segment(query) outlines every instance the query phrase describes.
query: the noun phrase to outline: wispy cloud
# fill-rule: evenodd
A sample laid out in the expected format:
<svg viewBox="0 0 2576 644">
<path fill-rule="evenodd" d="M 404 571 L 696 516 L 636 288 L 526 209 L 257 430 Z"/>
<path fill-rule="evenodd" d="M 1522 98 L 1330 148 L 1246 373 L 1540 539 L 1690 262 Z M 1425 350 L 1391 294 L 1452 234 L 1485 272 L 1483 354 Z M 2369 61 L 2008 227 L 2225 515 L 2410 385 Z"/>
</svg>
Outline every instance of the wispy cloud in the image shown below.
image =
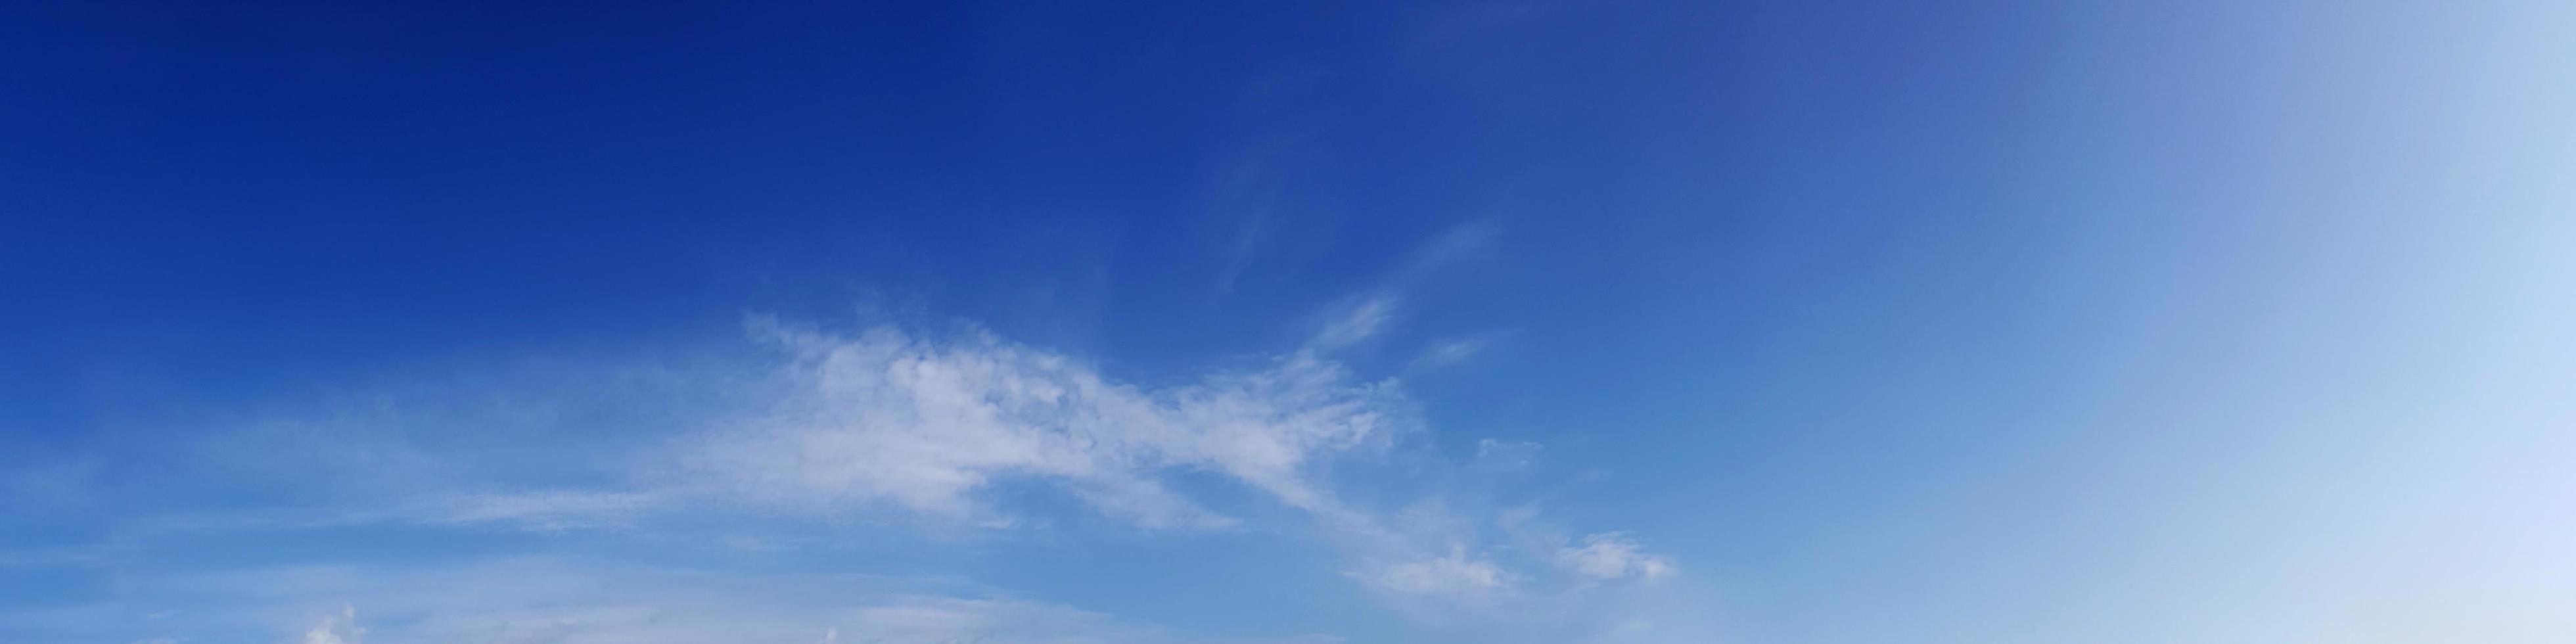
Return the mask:
<svg viewBox="0 0 2576 644">
<path fill-rule="evenodd" d="M 1325 316 L 1322 323 L 1309 342 L 1309 348 L 1322 351 L 1330 351 L 1353 345 L 1377 335 L 1389 322 L 1396 312 L 1400 300 L 1393 293 L 1378 293 L 1351 302 Z"/>
<path fill-rule="evenodd" d="M 1479 259 L 1491 253 L 1499 234 L 1491 225 L 1478 222 L 1459 225 L 1444 231 L 1420 248 L 1400 266 L 1375 286 L 1327 306 L 1318 315 L 1305 349 L 1310 351 L 1330 352 L 1353 346 L 1375 337 L 1388 328 L 1403 312 L 1407 293 L 1433 274 L 1459 264 Z"/>
<path fill-rule="evenodd" d="M 1149 529 L 1207 529 L 1239 526 L 1235 512 L 1208 506 L 1174 482 L 1181 474 L 1216 474 L 1309 517 L 1352 560 L 1349 576 L 1382 591 L 1484 604 L 1516 593 L 1522 576 L 1510 561 L 1475 555 L 1480 518 L 1460 516 L 1436 497 L 1393 516 L 1353 504 L 1317 470 L 1345 457 L 1381 454 L 1406 436 L 1428 431 L 1394 382 L 1363 380 L 1309 349 L 1263 359 L 1253 370 L 1216 372 L 1195 383 L 1160 388 L 1121 383 L 1080 360 L 979 332 L 932 337 L 885 325 L 845 334 L 755 317 L 751 333 L 790 354 L 768 404 L 742 422 L 680 442 L 685 469 L 675 485 L 685 492 L 827 518 L 895 512 L 994 528 L 1019 522 L 993 499 L 1004 484 L 1038 483 L 1063 489 L 1098 513 Z M 1541 550 L 1517 558 L 1528 567 L 1570 566 L 1591 581 L 1661 574 L 1672 567 L 1622 535 L 1605 532 L 1564 554 Z M 1486 441 L 1467 467 L 1516 454 L 1525 468 L 1535 445 Z"/>
<path fill-rule="evenodd" d="M 1101 512 L 1151 528 L 1214 528 L 1234 523 L 1171 490 L 1162 478 L 1176 470 L 1215 472 L 1266 493 L 1288 506 L 1313 510 L 1333 506 L 1331 495 L 1310 480 L 1304 468 L 1319 456 L 1380 444 L 1406 427 L 1401 399 L 1385 384 L 1357 380 L 1340 366 L 1302 354 L 1276 358 L 1257 371 L 1215 374 L 1197 384 L 1153 389 L 1116 382 L 1074 358 L 976 333 L 940 341 L 886 326 L 843 335 L 755 317 L 753 333 L 791 353 L 774 398 L 741 423 L 692 438 L 681 456 L 694 483 L 781 509 L 832 514 L 890 508 L 950 519 L 1007 523 L 979 496 L 1004 480 L 1036 480 L 1061 485 Z"/>
<path fill-rule="evenodd" d="M 1276 232 L 1285 190 L 1276 170 L 1277 161 L 1248 151 L 1227 168 L 1227 174 L 1218 182 L 1209 207 L 1210 216 L 1217 223 L 1222 239 L 1218 241 L 1223 262 L 1216 274 L 1216 287 L 1220 294 L 1230 293 L 1244 273 L 1253 266 L 1264 246 Z"/>
<path fill-rule="evenodd" d="M 1428 273 L 1461 263 L 1481 259 L 1494 252 L 1501 236 L 1499 228 L 1487 222 L 1471 222 L 1452 227 L 1442 232 L 1417 252 L 1410 262 L 1392 280 L 1400 286 L 1425 277 Z"/>
<path fill-rule="evenodd" d="M 665 497 L 647 493 L 570 490 L 539 491 L 456 495 L 434 499 L 401 513 L 402 517 L 424 524 L 462 525 L 499 523 L 540 531 L 550 531 L 630 525 L 638 515 L 658 509 L 668 503 Z"/>
<path fill-rule="evenodd" d="M 1507 334 L 1496 332 L 1439 340 L 1422 349 L 1407 366 L 1408 371 L 1427 371 L 1455 366 L 1468 361 L 1487 351 Z"/>
<path fill-rule="evenodd" d="M 1613 580 L 1632 576 L 1650 578 L 1669 574 L 1674 568 L 1665 558 L 1647 553 L 1642 545 L 1632 537 L 1624 533 L 1596 533 L 1584 537 L 1579 544 L 1560 548 L 1556 554 L 1558 564 L 1571 572 L 1593 580 Z"/>
<path fill-rule="evenodd" d="M 304 644 L 363 644 L 366 631 L 357 625 L 355 607 L 344 605 L 339 613 L 322 617 L 319 622 L 304 632 L 300 641 Z"/>
<path fill-rule="evenodd" d="M 156 636 L 175 641 L 288 641 L 300 644 L 424 644 L 462 642 L 517 644 L 691 644 L 706 642 L 933 644 L 1054 644 L 1096 642 L 1251 644 L 1258 642 L 1323 644 L 1334 639 L 1311 634 L 1248 640 L 1190 633 L 1054 603 L 1028 600 L 956 583 L 862 575 L 708 571 L 524 557 L 452 568 L 364 566 L 274 568 L 213 573 L 131 576 L 126 583 L 144 598 L 203 597 L 216 608 L 151 621 Z M 142 622 L 128 605 L 101 605 L 97 624 L 77 630 L 36 631 L 52 642 L 64 638 L 104 640 Z M 296 624 L 279 634 L 277 623 Z"/>
<path fill-rule="evenodd" d="M 1443 556 L 1377 564 L 1349 574 L 1379 590 L 1406 595 L 1432 596 L 1472 604 L 1489 603 L 1511 593 L 1517 581 L 1516 576 L 1490 560 L 1470 557 L 1461 548 Z"/>
<path fill-rule="evenodd" d="M 706 377 L 667 374 L 648 379 L 650 394 L 577 392 L 487 412 L 434 397 L 427 413 L 395 400 L 332 409 L 318 421 L 281 417 L 211 458 L 231 469 L 269 467 L 304 494 L 293 505 L 144 516 L 127 522 L 120 537 L 135 548 L 200 532 L 331 530 L 355 526 L 536 532 L 558 539 L 625 538 L 696 544 L 733 556 L 794 556 L 817 543 L 813 530 L 855 522 L 898 531 L 926 525 L 971 534 L 1048 522 L 1067 508 L 1151 533 L 1244 530 L 1315 538 L 1332 559 L 1316 562 L 1408 612 L 1468 609 L 1495 620 L 1523 608 L 1574 601 L 1620 580 L 1668 575 L 1674 565 L 1624 533 L 1604 532 L 1571 541 L 1530 507 L 1498 512 L 1484 481 L 1536 474 L 1537 444 L 1483 440 L 1467 459 L 1441 455 L 1421 410 L 1394 379 L 1362 376 L 1333 351 L 1381 335 L 1400 318 L 1404 287 L 1431 271 L 1489 251 L 1493 232 L 1473 225 L 1446 234 L 1306 342 L 1174 383 L 1131 383 L 1077 356 L 1004 338 L 966 322 L 937 331 L 891 322 L 840 328 L 748 315 L 744 328 L 753 349 Z M 830 594 L 871 599 L 782 610 L 747 598 L 772 597 L 769 587 L 728 598 L 705 594 L 718 578 L 660 585 L 559 566 L 551 574 L 509 581 L 528 595 L 449 599 L 445 605 L 334 589 L 329 606 L 353 603 L 381 620 L 363 632 L 345 611 L 301 634 L 317 643 L 442 641 L 834 641 L 857 642 L 1170 641 L 1101 616 L 981 596 L 929 593 Z M 598 415 L 587 408 L 663 398 L 698 402 L 665 431 L 563 431 L 547 423 Z M 474 588 L 497 578 L 423 581 L 425 573 L 372 570 L 327 586 Z M 1434 346 L 1433 352 L 1461 360 L 1493 340 L 1481 335 Z M 476 431 L 529 449 L 495 460 L 486 440 L 441 440 Z M 655 586 L 661 595 L 587 595 L 595 582 Z"/>
</svg>

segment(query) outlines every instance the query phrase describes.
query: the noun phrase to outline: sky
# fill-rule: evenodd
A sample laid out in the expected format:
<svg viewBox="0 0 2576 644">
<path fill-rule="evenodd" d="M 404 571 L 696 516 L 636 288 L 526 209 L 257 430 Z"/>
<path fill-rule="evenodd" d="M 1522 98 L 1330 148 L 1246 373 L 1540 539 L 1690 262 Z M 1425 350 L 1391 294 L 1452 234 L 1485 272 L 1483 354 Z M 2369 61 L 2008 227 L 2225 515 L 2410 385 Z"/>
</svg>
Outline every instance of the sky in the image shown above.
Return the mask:
<svg viewBox="0 0 2576 644">
<path fill-rule="evenodd" d="M 1676 1 L 713 3 L 103 1 L 0 8 L 0 642 L 129 644 L 1189 643 L 2576 642 L 2576 222 L 2576 5 L 2538 1 L 1818 2 Z"/>
</svg>

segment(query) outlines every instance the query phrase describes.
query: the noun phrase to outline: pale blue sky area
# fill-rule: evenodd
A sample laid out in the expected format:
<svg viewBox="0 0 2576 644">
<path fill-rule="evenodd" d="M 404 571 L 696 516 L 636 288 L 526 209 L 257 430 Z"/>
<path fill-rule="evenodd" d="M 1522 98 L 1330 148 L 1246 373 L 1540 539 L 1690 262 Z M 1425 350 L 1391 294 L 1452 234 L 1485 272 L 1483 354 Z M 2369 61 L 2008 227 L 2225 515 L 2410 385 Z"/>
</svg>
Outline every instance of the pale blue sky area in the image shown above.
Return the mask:
<svg viewBox="0 0 2576 644">
<path fill-rule="evenodd" d="M 1243 2 L 205 3 L 113 0 L 0 8 L 0 641 L 42 643 L 1201 643 L 2576 642 L 2576 118 L 2576 10 L 2553 2 Z"/>
</svg>

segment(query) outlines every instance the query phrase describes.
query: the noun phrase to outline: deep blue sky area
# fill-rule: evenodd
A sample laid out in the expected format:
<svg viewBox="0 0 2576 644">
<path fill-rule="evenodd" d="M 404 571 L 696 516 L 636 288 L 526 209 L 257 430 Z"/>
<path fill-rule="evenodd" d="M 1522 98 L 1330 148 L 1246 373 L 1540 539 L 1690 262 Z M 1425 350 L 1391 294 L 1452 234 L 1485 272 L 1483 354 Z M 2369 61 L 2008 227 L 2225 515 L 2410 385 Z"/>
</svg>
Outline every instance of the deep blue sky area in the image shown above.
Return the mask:
<svg viewBox="0 0 2576 644">
<path fill-rule="evenodd" d="M 2035 106 L 2032 15 L 1982 22 L 1946 9 L 1621 3 L 1599 6 L 1020 5 L 890 6 L 783 3 L 607 6 L 103 3 L 21 8 L 11 37 L 11 210 L 33 215 L 9 254 L 34 314 L 11 322 L 56 372 L 42 379 L 57 401 L 95 400 L 138 361 L 185 385 L 277 386 L 449 355 L 634 342 L 663 333 L 732 324 L 740 308 L 834 311 L 860 295 L 892 296 L 1085 353 L 1201 354 L 1251 349 L 1238 335 L 1375 280 L 1421 241 L 1458 222 L 1487 222 L 1546 254 L 1526 270 L 1472 278 L 1491 301 L 1455 316 L 1549 314 L 1553 302 L 1601 288 L 1709 303 L 1757 304 L 1821 281 L 1869 280 L 1870 266 L 1816 266 L 1828 244 L 1899 245 L 1866 210 L 1900 198 L 1961 220 L 1920 223 L 1924 234 L 1978 235 L 1998 217 L 1976 211 L 2011 196 L 1987 167 L 2023 153 L 1999 123 Z M 1899 151 L 1965 145 L 1982 148 L 1965 160 L 1917 153 L 1831 158 L 1858 145 Z M 1728 324 L 1713 307 L 1689 307 L 1687 324 Z"/>
<path fill-rule="evenodd" d="M 2576 520 L 2565 501 L 2576 411 L 2558 388 L 2576 363 L 2571 156 L 2571 10 L 2540 2 L 1816 2 L 1472 0 L 1421 2 L 104 2 L 13 2 L 0 18 L 0 640 L 39 642 L 1695 642 L 2566 641 Z"/>
</svg>

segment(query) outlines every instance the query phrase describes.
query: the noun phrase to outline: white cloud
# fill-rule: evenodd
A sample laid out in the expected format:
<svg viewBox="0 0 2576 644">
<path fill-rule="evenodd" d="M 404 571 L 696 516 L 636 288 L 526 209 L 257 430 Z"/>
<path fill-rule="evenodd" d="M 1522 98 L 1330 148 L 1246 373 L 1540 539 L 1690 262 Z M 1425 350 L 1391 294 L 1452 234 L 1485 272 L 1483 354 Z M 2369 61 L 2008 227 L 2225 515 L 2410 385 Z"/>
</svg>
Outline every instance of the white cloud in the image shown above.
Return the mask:
<svg viewBox="0 0 2576 644">
<path fill-rule="evenodd" d="M 1625 533 L 1595 533 L 1583 537 L 1579 544 L 1558 549 L 1556 557 L 1559 566 L 1572 573 L 1595 580 L 1610 580 L 1634 576 L 1648 578 L 1658 577 L 1670 573 L 1674 566 L 1665 558 L 1645 552 L 1643 546 Z"/>
<path fill-rule="evenodd" d="M 210 608 L 154 623 L 169 641 L 276 641 L 259 637 L 292 623 L 285 641 L 301 644 L 691 644 L 704 643 L 1033 644 L 1325 642 L 1314 636 L 1262 641 L 1192 634 L 1053 603 L 1009 597 L 959 582 L 844 574 L 728 572 L 619 565 L 561 559 L 520 558 L 433 568 L 366 566 L 278 568 L 172 575 L 132 575 L 120 591 L 141 596 L 171 595 L 206 598 Z M 106 640 L 95 637 L 36 637 L 36 641 Z M 109 604 L 109 611 L 131 610 L 120 600 Z M 357 619 L 362 609 L 370 618 L 363 627 Z M 332 607 L 314 619 L 315 606 Z"/>
<path fill-rule="evenodd" d="M 1293 517 L 1310 525 L 1254 525 L 1259 531 L 1286 529 L 1326 541 L 1346 576 L 1413 606 L 1536 605 L 1572 583 L 1583 589 L 1610 579 L 1659 576 L 1672 567 L 1617 533 L 1594 535 L 1575 547 L 1527 507 L 1494 521 L 1491 482 L 1533 470 L 1536 444 L 1481 441 L 1475 458 L 1459 463 L 1401 438 L 1423 431 L 1412 403 L 1392 380 L 1364 379 L 1333 358 L 1335 351 L 1380 336 L 1400 316 L 1404 291 L 1438 269 L 1484 255 L 1495 237 L 1489 226 L 1452 228 L 1373 290 L 1346 300 L 1297 348 L 1177 384 L 1122 383 L 1082 359 L 979 332 L 931 333 L 896 325 L 837 331 L 752 316 L 748 332 L 771 351 L 752 364 L 614 380 L 639 390 L 602 393 L 574 387 L 516 387 L 496 409 L 432 400 L 433 414 L 390 402 L 286 427 L 322 448 L 292 459 L 218 459 L 293 465 L 320 490 L 355 489 L 364 506 L 329 503 L 160 521 L 155 534 L 194 529 L 300 529 L 371 522 L 434 527 L 495 526 L 542 532 L 607 531 L 679 542 L 695 537 L 764 553 L 794 552 L 817 542 L 791 534 L 800 520 L 897 519 L 955 526 L 1009 527 L 1042 510 L 1019 505 L 1063 496 L 1104 517 L 1153 531 L 1241 528 L 1252 517 Z M 500 623 L 412 611 L 401 633 L 439 632 L 439 638 L 376 633 L 377 641 L 588 641 L 523 632 L 536 623 L 614 634 L 621 623 L 694 623 L 655 601 L 594 602 L 570 608 L 532 597 L 538 608 L 489 603 L 477 615 L 516 615 Z M 918 635 L 970 623 L 998 606 L 921 600 L 847 608 L 881 626 L 910 618 Z M 713 630 L 667 640 L 908 641 L 828 620 L 760 631 L 759 639 Z M 642 406 L 673 430 L 545 433 L 558 419 L 594 416 L 584 405 Z M 1471 357 L 1500 336 L 1490 334 L 1436 343 L 1414 366 L 1440 366 Z M 457 450 L 498 440 L 441 441 L 455 431 L 480 431 L 541 446 L 501 455 Z M 533 489 L 492 483 L 501 480 L 622 480 L 622 485 Z M 481 392 L 439 390 L 439 398 L 479 400 Z M 1513 543 L 1494 545 L 1488 531 L 1499 524 Z M 1398 445 L 1425 450 L 1376 461 Z M 265 450 L 282 441 L 229 441 Z M 715 525 L 719 534 L 668 535 Z"/>
<path fill-rule="evenodd" d="M 1470 557 L 1462 550 L 1454 550 L 1448 555 L 1379 565 L 1350 574 L 1373 587 L 1396 594 L 1438 597 L 1468 603 L 1483 603 L 1511 593 L 1517 577 L 1491 561 Z"/>
<path fill-rule="evenodd" d="M 323 617 L 318 623 L 305 632 L 301 640 L 302 644 L 362 644 L 366 630 L 356 625 L 355 607 L 344 605 L 340 613 Z"/>
<path fill-rule="evenodd" d="M 1353 345 L 1377 335 L 1396 313 L 1399 299 L 1391 293 L 1376 293 L 1340 306 L 1328 316 L 1309 341 L 1309 347 L 1315 350 L 1328 351 Z"/>
<path fill-rule="evenodd" d="M 639 514 L 656 508 L 665 501 L 660 497 L 645 493 L 569 490 L 456 495 L 438 499 L 405 514 L 422 523 L 449 524 L 505 523 L 536 531 L 553 531 L 626 525 Z"/>
<path fill-rule="evenodd" d="M 1412 263 L 1395 277 L 1401 282 L 1419 278 L 1424 273 L 1451 265 L 1484 257 L 1492 252 L 1500 233 L 1496 226 L 1483 222 L 1471 222 L 1451 227 L 1436 237 L 1417 254 Z"/>
<path fill-rule="evenodd" d="M 1327 510 L 1335 504 L 1329 493 L 1310 482 L 1304 468 L 1317 457 L 1379 442 L 1402 427 L 1401 399 L 1384 384 L 1357 382 L 1338 365 L 1303 353 L 1274 359 L 1258 372 L 1218 374 L 1192 385 L 1150 389 L 1116 382 L 1074 359 L 979 333 L 948 341 L 929 340 L 886 326 L 847 336 L 784 326 L 764 318 L 753 321 L 755 332 L 793 354 L 766 409 L 688 443 L 685 467 L 726 493 L 789 509 L 837 514 L 883 505 L 933 516 L 984 522 L 1002 521 L 979 495 L 1003 480 L 1034 479 L 1062 485 L 1097 510 L 1151 528 L 1212 528 L 1234 523 L 1169 489 L 1162 480 L 1170 471 L 1188 469 L 1220 473 L 1303 510 Z"/>
<path fill-rule="evenodd" d="M 406 396 L 362 396 L 319 413 L 262 415 L 257 431 L 223 433 L 206 451 L 220 476 L 253 472 L 293 493 L 276 506 L 137 516 L 120 522 L 118 547 L 140 552 L 187 543 L 195 533 L 319 530 L 360 524 L 432 531 L 474 526 L 545 532 L 567 552 L 634 553 L 583 539 L 652 547 L 724 543 L 731 563 L 786 561 L 831 548 L 810 519 L 895 515 L 994 527 L 1019 522 L 1022 485 L 1061 494 L 1102 515 L 1146 529 L 1203 530 L 1241 527 L 1327 542 L 1330 561 L 1317 562 L 1421 615 L 1471 606 L 1485 626 L 1569 622 L 1567 605 L 1620 592 L 1598 582 L 1666 574 L 1672 565 L 1619 533 L 1594 534 L 1576 545 L 1539 521 L 1534 504 L 1496 513 L 1489 482 L 1534 470 L 1537 444 L 1483 440 L 1463 463 L 1402 437 L 1423 431 L 1413 405 L 1392 381 L 1361 377 L 1334 359 L 1334 351 L 1381 336 L 1405 309 L 1404 291 L 1432 271 L 1488 252 L 1493 231 L 1475 224 L 1451 230 L 1375 290 L 1350 299 L 1297 348 L 1178 384 L 1123 383 L 1078 358 L 982 333 L 931 334 L 889 325 L 843 333 L 754 317 L 749 331 L 771 350 L 760 362 L 605 378 L 635 366 L 430 387 Z M 629 568 L 600 562 L 499 559 L 430 570 L 319 566 L 175 579 L 92 554 L 0 554 L 0 563 L 73 561 L 114 571 L 120 596 L 72 616 L 0 611 L 0 628 L 30 624 L 80 636 L 38 640 L 125 641 L 170 630 L 174 641 L 299 641 L 305 644 L 684 642 L 1052 643 L 1212 641 L 1066 606 L 1020 599 L 950 578 L 932 583 L 876 577 Z M 72 468 L 0 480 L 0 498 L 82 489 L 90 472 Z M 1416 365 L 1462 361 L 1493 342 L 1492 334 L 1438 343 Z M 614 481 L 588 487 L 516 487 L 508 481 Z M 1572 641 L 1526 632 L 1501 641 Z M 1374 461 L 1400 445 L 1421 450 Z M 1496 525 L 1514 542 L 1492 543 Z"/>
<path fill-rule="evenodd" d="M 786 553 L 819 546 L 793 519 L 891 519 L 995 528 L 1023 523 L 1055 493 L 1107 518 L 1150 530 L 1231 529 L 1265 516 L 1261 531 L 1291 530 L 1326 542 L 1346 576 L 1392 595 L 1484 604 L 1512 596 L 1543 597 L 1566 576 L 1539 574 L 1560 567 L 1575 575 L 1611 569 L 1606 560 L 1625 556 L 1623 572 L 1586 578 L 1652 576 L 1671 567 L 1619 538 L 1573 546 L 1527 508 L 1495 521 L 1492 494 L 1501 477 L 1528 476 L 1535 468 L 1536 444 L 1481 440 L 1473 458 L 1452 462 L 1404 438 L 1424 431 L 1415 408 L 1393 381 L 1368 381 L 1312 350 L 1301 349 L 1179 384 L 1149 386 L 1119 382 L 1080 359 L 977 332 L 930 335 L 890 325 L 840 333 L 754 317 L 748 331 L 772 350 L 766 362 L 706 381 L 727 391 L 678 395 L 728 402 L 729 410 L 702 412 L 712 422 L 662 437 L 625 437 L 639 457 L 618 469 L 628 483 L 587 487 L 527 488 L 461 476 L 385 478 L 362 488 L 381 492 L 364 505 L 314 505 L 151 517 L 129 524 L 129 536 L 156 539 L 197 531 L 298 530 L 365 524 L 404 524 L 434 528 L 484 526 L 552 533 L 607 530 L 674 543 L 724 544 L 735 550 Z M 412 472 L 471 472 L 482 454 L 414 449 Z M 335 471 L 297 470 L 316 489 L 342 489 Z M 1246 506 L 1246 496 L 1208 485 L 1228 481 L 1279 507 Z M 564 479 L 555 469 L 501 471 L 517 480 Z M 432 444 L 379 430 L 370 444 Z M 1485 531 L 1497 525 L 1513 542 L 1495 545 Z M 722 518 L 748 512 L 775 516 L 747 522 Z M 525 457 L 515 463 L 544 469 L 551 461 Z M 565 407 L 555 416 L 587 416 L 580 407 Z M 1281 517 L 1303 517 L 1305 526 L 1276 523 Z"/>
<path fill-rule="evenodd" d="M 1483 257 L 1491 252 L 1497 233 L 1491 225 L 1477 222 L 1455 226 L 1445 231 L 1419 250 L 1403 265 L 1375 287 L 1326 307 L 1306 344 L 1306 350 L 1312 352 L 1330 352 L 1348 347 L 1380 335 L 1401 311 L 1405 293 L 1440 270 Z M 1482 348 L 1480 344 L 1490 341 L 1490 337 L 1474 344 L 1449 347 L 1453 351 L 1463 352 L 1458 358 Z"/>
<path fill-rule="evenodd" d="M 888 511 L 987 526 L 1011 525 L 1019 519 L 996 502 L 998 485 L 1031 481 L 1063 490 L 1102 515 L 1150 529 L 1211 529 L 1239 525 L 1240 519 L 1207 507 L 1171 482 L 1181 472 L 1215 473 L 1305 513 L 1358 566 L 1346 574 L 1384 592 L 1476 604 L 1513 595 L 1522 578 L 1507 562 L 1467 554 L 1480 541 L 1475 519 L 1450 511 L 1436 496 L 1394 516 L 1347 504 L 1318 471 L 1326 461 L 1355 450 L 1391 444 L 1395 436 L 1416 429 L 1408 402 L 1391 382 L 1364 382 L 1309 350 L 1268 358 L 1256 370 L 1213 373 L 1194 383 L 1155 388 L 1117 382 L 1076 359 L 978 332 L 937 339 L 889 326 L 841 335 L 755 317 L 752 332 L 788 352 L 787 364 L 765 387 L 768 404 L 738 422 L 683 441 L 681 489 L 794 513 L 836 517 Z M 1602 534 L 1549 558 L 1550 549 L 1525 550 L 1519 561 L 1536 567 L 1561 566 L 1592 581 L 1664 574 L 1672 566 L 1619 534 Z M 1510 460 L 1517 471 L 1529 467 L 1535 444 L 1482 441 L 1473 468 Z M 540 503 L 513 501 L 487 511 L 504 517 Z"/>
<path fill-rule="evenodd" d="M 1379 335 L 1400 308 L 1400 291 L 1433 270 L 1483 255 L 1496 235 L 1490 226 L 1469 223 L 1443 232 L 1380 287 L 1329 315 L 1303 347 L 1252 370 L 1218 372 L 1192 384 L 1152 387 L 1117 382 L 1077 359 L 977 332 L 932 338 L 887 325 L 845 335 L 754 316 L 752 333 L 791 354 L 790 363 L 753 398 L 766 402 L 739 422 L 684 442 L 680 458 L 686 487 L 794 511 L 838 515 L 888 508 L 972 524 L 1003 525 L 1014 520 L 988 503 L 993 487 L 1023 479 L 1057 485 L 1099 512 L 1148 528 L 1210 529 L 1237 525 L 1239 520 L 1208 509 L 1166 483 L 1174 471 L 1212 472 L 1270 494 L 1273 499 L 1333 523 L 1370 524 L 1346 511 L 1331 491 L 1315 483 L 1308 468 L 1320 458 L 1384 443 L 1406 428 L 1410 405 L 1389 381 L 1364 382 L 1322 354 Z M 1472 353 L 1481 340 L 1450 347 L 1451 353 Z"/>
<path fill-rule="evenodd" d="M 889 326 L 839 333 L 754 317 L 749 332 L 773 350 L 768 362 L 721 381 L 729 393 L 692 396 L 731 401 L 734 410 L 707 414 L 713 423 L 659 438 L 626 438 L 656 445 L 623 469 L 628 485 L 529 489 L 453 477 L 419 480 L 410 501 L 355 507 L 321 506 L 159 518 L 133 526 L 138 536 L 207 530 L 296 530 L 378 522 L 434 527 L 492 526 L 551 533 L 602 530 L 781 554 L 817 546 L 794 520 L 867 518 L 991 527 L 1019 524 L 1055 493 L 1105 517 L 1153 531 L 1243 528 L 1249 517 L 1271 518 L 1261 531 L 1289 530 L 1323 540 L 1348 578 L 1422 609 L 1544 599 L 1566 584 L 1663 575 L 1672 565 L 1613 532 L 1574 545 L 1538 518 L 1534 506 L 1503 512 L 1491 497 L 1502 478 L 1534 472 L 1537 444 L 1480 440 L 1473 458 L 1456 461 L 1425 452 L 1393 453 L 1426 446 L 1403 438 L 1424 431 L 1415 408 L 1393 381 L 1369 381 L 1311 350 L 1302 349 L 1177 384 L 1150 386 L 1119 382 L 1080 359 L 977 332 L 935 335 Z M 438 461 L 476 457 L 419 450 L 424 471 L 469 471 Z M 1212 481 L 1230 482 L 1278 507 L 1246 505 L 1246 496 L 1208 487 Z M 816 624 L 796 639 L 809 642 L 831 624 Z M 776 515 L 756 521 L 726 521 L 745 512 Z M 513 479 L 563 478 L 524 469 Z M 1303 518 L 1305 526 L 1276 523 L 1282 516 Z M 1509 543 L 1490 541 L 1497 526 Z"/>
<path fill-rule="evenodd" d="M 1417 371 L 1436 369 L 1458 365 L 1484 352 L 1501 339 L 1503 334 L 1496 332 L 1466 337 L 1446 339 L 1435 342 L 1422 350 L 1411 362 L 1408 368 Z"/>
</svg>

